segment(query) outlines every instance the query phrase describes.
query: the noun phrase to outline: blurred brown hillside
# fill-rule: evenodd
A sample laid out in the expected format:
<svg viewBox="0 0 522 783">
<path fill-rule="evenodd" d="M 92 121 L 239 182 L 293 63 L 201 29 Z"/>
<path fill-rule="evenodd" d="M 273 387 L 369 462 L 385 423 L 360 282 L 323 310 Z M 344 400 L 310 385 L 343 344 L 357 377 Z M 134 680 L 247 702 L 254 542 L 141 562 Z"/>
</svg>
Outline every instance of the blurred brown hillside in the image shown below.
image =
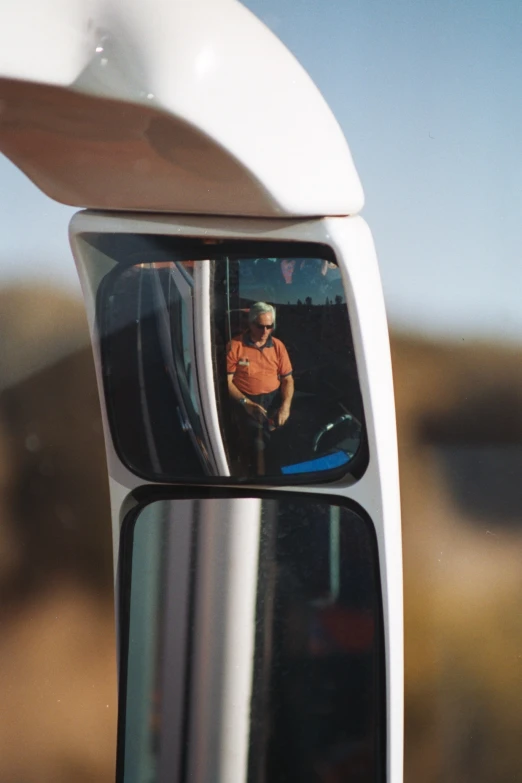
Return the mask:
<svg viewBox="0 0 522 783">
<path fill-rule="evenodd" d="M 392 341 L 398 417 L 404 540 L 406 631 L 406 783 L 506 783 L 522 779 L 522 755 L 519 738 L 522 730 L 522 616 L 519 607 L 522 591 L 522 348 L 463 342 L 448 345 L 396 334 Z M 105 461 L 95 379 L 82 305 L 46 288 L 0 290 L 0 609 L 0 781 L 104 783 L 114 780 L 116 693 L 111 546 Z"/>
<path fill-rule="evenodd" d="M 406 711 L 405 780 L 409 783 L 502 783 L 522 779 L 522 756 L 519 739 L 522 728 L 522 616 L 519 610 L 522 583 L 522 348 L 462 342 L 447 345 L 395 334 L 392 343 L 397 409 L 402 503 L 405 598 Z"/>
<path fill-rule="evenodd" d="M 105 458 L 93 363 L 82 304 L 46 287 L 0 290 L 0 328 L 3 340 L 0 355 L 0 617 L 0 781 L 100 783 L 114 780 L 116 689 L 111 540 Z"/>
</svg>

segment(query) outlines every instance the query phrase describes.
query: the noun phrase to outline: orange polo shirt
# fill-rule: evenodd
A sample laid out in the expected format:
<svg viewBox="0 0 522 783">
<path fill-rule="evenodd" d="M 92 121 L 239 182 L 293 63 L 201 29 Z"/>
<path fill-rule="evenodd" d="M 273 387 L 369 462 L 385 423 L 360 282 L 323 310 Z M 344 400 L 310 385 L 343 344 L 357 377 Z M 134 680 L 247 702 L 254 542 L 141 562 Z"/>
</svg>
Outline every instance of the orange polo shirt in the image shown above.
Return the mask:
<svg viewBox="0 0 522 783">
<path fill-rule="evenodd" d="M 264 345 L 260 348 L 253 343 L 247 331 L 241 337 L 235 338 L 229 343 L 227 351 L 227 373 L 234 376 L 233 383 L 244 395 L 258 395 L 272 392 L 280 387 L 280 379 L 292 373 L 292 368 L 288 353 L 283 343 L 276 338 L 270 336 Z"/>
</svg>

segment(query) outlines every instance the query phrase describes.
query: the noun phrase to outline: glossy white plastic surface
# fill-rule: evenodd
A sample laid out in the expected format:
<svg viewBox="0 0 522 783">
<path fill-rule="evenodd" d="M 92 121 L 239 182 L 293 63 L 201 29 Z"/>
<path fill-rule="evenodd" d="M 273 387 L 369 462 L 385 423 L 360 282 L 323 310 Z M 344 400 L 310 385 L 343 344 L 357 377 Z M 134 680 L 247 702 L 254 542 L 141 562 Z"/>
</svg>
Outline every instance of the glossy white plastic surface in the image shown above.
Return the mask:
<svg viewBox="0 0 522 783">
<path fill-rule="evenodd" d="M 363 205 L 362 189 L 344 136 L 330 109 L 302 67 L 276 37 L 237 0 L 18 0 L 0 4 L 0 149 L 52 198 L 67 204 L 115 210 L 266 216 L 354 215 Z"/>
</svg>

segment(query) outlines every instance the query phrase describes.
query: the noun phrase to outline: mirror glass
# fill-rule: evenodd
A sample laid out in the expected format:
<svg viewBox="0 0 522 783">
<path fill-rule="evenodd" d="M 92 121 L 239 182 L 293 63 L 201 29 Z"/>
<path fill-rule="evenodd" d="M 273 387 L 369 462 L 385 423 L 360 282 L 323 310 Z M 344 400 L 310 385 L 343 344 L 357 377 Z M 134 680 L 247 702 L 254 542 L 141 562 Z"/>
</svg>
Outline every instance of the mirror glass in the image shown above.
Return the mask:
<svg viewBox="0 0 522 783">
<path fill-rule="evenodd" d="M 385 694 L 381 603 L 375 538 L 372 525 L 349 508 L 329 504 L 313 496 L 287 494 L 263 499 L 249 497 L 155 501 L 141 510 L 134 523 L 123 526 L 124 560 L 122 572 L 122 648 L 118 776 L 118 783 L 174 783 L 185 780 L 219 783 L 316 783 L 334 781 L 373 783 L 384 780 Z"/>
<path fill-rule="evenodd" d="M 98 320 L 101 337 L 105 393 L 114 443 L 122 461 L 141 477 L 163 481 L 232 476 L 241 481 L 270 480 L 284 484 L 338 477 L 347 473 L 360 477 L 367 463 L 363 409 L 342 275 L 330 249 L 319 245 L 248 243 L 201 243 L 168 237 L 124 235 L 88 235 L 89 242 L 117 263 L 103 281 L 98 302 Z"/>
</svg>

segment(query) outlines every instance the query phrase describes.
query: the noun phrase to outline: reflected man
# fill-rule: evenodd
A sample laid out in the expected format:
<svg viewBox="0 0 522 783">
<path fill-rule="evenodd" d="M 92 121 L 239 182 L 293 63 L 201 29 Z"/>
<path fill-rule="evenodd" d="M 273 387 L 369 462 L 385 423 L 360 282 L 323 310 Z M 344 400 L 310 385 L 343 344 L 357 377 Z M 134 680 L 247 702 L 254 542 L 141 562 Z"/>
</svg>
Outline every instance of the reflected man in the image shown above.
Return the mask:
<svg viewBox="0 0 522 783">
<path fill-rule="evenodd" d="M 289 418 L 294 388 L 291 363 L 286 349 L 283 343 L 272 335 L 275 324 L 275 307 L 263 302 L 256 302 L 249 310 L 249 329 L 242 336 L 232 339 L 228 347 L 227 358 L 228 389 L 230 396 L 248 415 L 250 422 L 258 430 L 262 430 L 265 440 L 270 429 L 284 425 Z"/>
</svg>

